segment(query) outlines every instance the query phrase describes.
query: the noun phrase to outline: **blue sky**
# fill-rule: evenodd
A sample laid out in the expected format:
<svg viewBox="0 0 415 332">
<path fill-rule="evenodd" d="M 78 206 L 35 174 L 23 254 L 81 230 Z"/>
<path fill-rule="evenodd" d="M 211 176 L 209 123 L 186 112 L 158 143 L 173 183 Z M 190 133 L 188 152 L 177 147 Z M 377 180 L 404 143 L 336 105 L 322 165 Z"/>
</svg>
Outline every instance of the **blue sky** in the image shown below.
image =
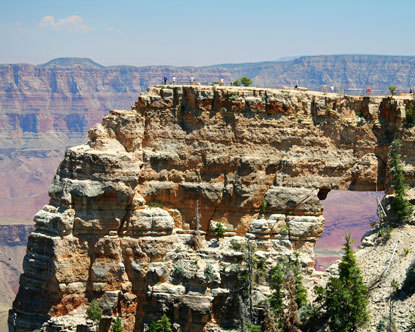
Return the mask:
<svg viewBox="0 0 415 332">
<path fill-rule="evenodd" d="M 150 0 L 146 1 L 134 0 L 119 1 L 93 0 L 0 0 L 0 63 L 10 63 L 25 62 L 37 64 L 58 57 L 88 57 L 104 65 L 127 64 L 140 66 L 145 65 L 202 65 L 274 60 L 282 57 L 304 55 L 333 54 L 356 54 L 415 55 L 415 26 L 413 19 L 415 12 L 415 1 L 354 0 L 342 1 L 328 1 L 228 0 Z"/>
</svg>

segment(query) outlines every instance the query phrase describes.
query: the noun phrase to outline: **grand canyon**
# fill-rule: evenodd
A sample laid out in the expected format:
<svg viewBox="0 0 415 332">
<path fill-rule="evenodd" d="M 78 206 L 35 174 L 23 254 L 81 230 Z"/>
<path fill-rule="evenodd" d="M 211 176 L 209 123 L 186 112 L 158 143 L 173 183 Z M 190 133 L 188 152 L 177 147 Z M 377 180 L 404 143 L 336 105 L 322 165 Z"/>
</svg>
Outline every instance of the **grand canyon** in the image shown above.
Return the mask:
<svg viewBox="0 0 415 332">
<path fill-rule="evenodd" d="M 316 89 L 335 84 L 337 90 L 370 87 L 384 92 L 392 82 L 405 92 L 415 83 L 412 69 L 415 65 L 413 57 L 351 56 L 301 57 L 290 61 L 202 67 L 139 67 L 121 66 L 105 67 L 86 59 L 57 59 L 40 66 L 26 65 L 0 65 L 0 121 L 1 131 L 0 162 L 2 191 L 0 197 L 2 264 L 2 279 L 8 286 L 3 290 L 6 312 L 16 292 L 28 235 L 33 229 L 33 216 L 47 203 L 35 219 L 37 225 L 29 243 L 23 285 L 36 273 L 48 283 L 57 276 L 42 276 L 41 270 L 30 271 L 29 256 L 37 257 L 39 247 L 49 248 L 56 255 L 66 255 L 66 236 L 75 235 L 79 251 L 70 259 L 85 259 L 85 264 L 101 264 L 97 256 L 115 260 L 110 264 L 124 264 L 128 269 L 111 289 L 99 276 L 85 276 L 81 266 L 77 276 L 64 276 L 54 294 L 44 294 L 40 284 L 32 286 L 49 301 L 43 312 L 34 314 L 33 329 L 49 315 L 60 316 L 85 304 L 92 294 L 106 294 L 123 289 L 123 296 L 135 295 L 145 303 L 143 289 L 149 285 L 134 284 L 137 276 L 132 276 L 127 263 L 121 236 L 127 239 L 144 236 L 165 236 L 167 249 L 172 239 L 187 247 L 193 224 L 196 202 L 200 201 L 201 229 L 208 242 L 213 235 L 211 221 L 220 221 L 227 225 L 227 237 L 220 256 L 229 249 L 231 236 L 241 236 L 251 232 L 258 238 L 266 237 L 269 243 L 283 235 L 280 227 L 275 234 L 266 229 L 257 213 L 263 199 L 271 206 L 267 218 L 277 224 L 283 222 L 270 216 L 285 215 L 284 219 L 306 215 L 308 220 L 293 220 L 292 224 L 313 221 L 310 233 L 279 240 L 291 250 L 302 250 L 302 264 L 312 272 L 315 264 L 313 248 L 323 231 L 322 204 L 325 208 L 325 234 L 317 245 L 317 263 L 324 268 L 338 256 L 345 228 L 351 230 L 357 241 L 369 228 L 368 223 L 376 212 L 375 192 L 385 189 L 387 177 L 387 147 L 394 135 L 406 137 L 402 126 L 405 110 L 411 99 L 390 99 L 382 97 L 345 97 L 335 94 L 236 88 L 152 88 L 137 99 L 149 86 L 160 84 L 163 76 L 175 76 L 184 82 L 192 75 L 200 82 L 231 81 L 248 75 L 257 87 L 293 86 L 298 80 L 304 86 Z M 278 190 L 280 184 L 293 188 L 290 196 L 302 196 L 295 188 L 313 198 L 313 189 L 328 199 L 320 202 L 314 196 L 311 206 L 292 214 L 273 205 L 286 194 Z M 92 149 L 110 151 L 111 158 L 102 165 L 114 178 L 104 179 L 85 158 L 91 152 L 67 148 L 85 143 L 87 132 L 91 127 L 88 144 Z M 28 312 L 21 292 L 15 305 L 17 326 L 24 327 L 27 321 L 22 312 Z M 149 218 L 161 221 L 154 229 L 134 229 L 134 213 L 141 213 L 136 222 Z M 86 207 L 101 210 L 101 204 L 112 206 L 111 217 L 99 213 L 94 218 L 85 215 Z M 361 204 L 348 204 L 343 192 L 334 189 L 369 191 L 354 199 Z M 317 127 L 349 160 L 329 152 L 329 142 L 314 135 Z M 357 211 L 352 224 L 334 208 L 342 204 L 349 215 L 353 208 Z M 101 239 L 95 252 L 86 254 L 83 250 L 90 245 L 90 234 Z M 134 313 L 128 317 L 129 326 L 142 327 L 145 321 Z M 264 125 L 277 130 L 282 144 L 272 140 L 272 134 L 258 130 Z M 179 311 L 192 312 L 194 298 L 176 293 L 187 300 Z M 201 327 L 215 310 L 214 306 L 192 323 Z M 65 189 L 71 195 L 78 190 L 82 202 L 72 203 L 65 200 Z M 81 278 L 96 278 L 100 286 L 77 284 Z M 197 142 L 198 149 L 186 151 L 180 141 Z M 288 164 L 270 163 L 268 147 L 274 145 L 273 157 Z M 151 258 L 148 267 L 167 253 L 146 253 Z M 87 226 L 88 221 L 105 219 L 110 224 Z M 112 109 L 124 109 L 128 111 L 113 111 L 104 119 L 103 127 L 93 127 Z M 41 242 L 57 236 L 65 236 L 61 243 Z M 98 251 L 108 245 L 115 248 L 108 256 Z M 160 294 L 165 293 L 165 275 L 160 275 Z M 312 146 L 326 147 L 327 156 L 321 151 L 307 151 Z M 83 216 L 77 222 L 71 221 L 73 217 L 67 209 Z M 153 208 L 147 205 L 152 201 L 163 204 L 164 208 Z M 50 224 L 54 217 L 63 220 L 64 226 Z M 147 126 L 142 130 L 138 114 L 143 114 Z M 222 150 L 214 150 L 204 142 L 215 142 Z M 88 190 L 84 188 L 84 179 L 95 181 Z M 340 124 L 343 133 L 336 133 L 330 126 Z M 140 310 L 159 312 L 146 303 Z M 131 247 L 144 245 L 139 241 L 128 240 Z M 240 122 L 241 116 L 249 117 L 254 114 L 252 121 Z M 173 125 L 181 127 L 182 135 L 169 137 L 178 131 Z M 246 150 L 244 146 L 250 140 L 257 145 Z M 339 159 L 336 165 L 326 164 L 329 158 Z M 211 123 L 206 116 L 209 107 L 213 110 Z M 330 178 L 317 177 L 320 168 Z M 230 183 L 234 188 L 234 193 L 225 194 Z M 190 262 L 198 257 L 195 253 L 185 258 Z M 110 184 L 118 176 L 122 184 Z M 338 224 L 344 218 L 348 228 Z M 171 189 L 165 182 L 177 183 Z M 209 262 L 201 260 L 200 264 L 206 267 Z M 178 228 L 184 233 L 175 237 Z M 93 151 L 97 162 L 101 156 Z M 235 151 L 225 150 L 234 145 Z M 173 108 L 176 114 L 167 115 Z M 365 123 L 357 125 L 362 117 Z M 215 265 L 220 277 L 220 267 Z"/>
</svg>

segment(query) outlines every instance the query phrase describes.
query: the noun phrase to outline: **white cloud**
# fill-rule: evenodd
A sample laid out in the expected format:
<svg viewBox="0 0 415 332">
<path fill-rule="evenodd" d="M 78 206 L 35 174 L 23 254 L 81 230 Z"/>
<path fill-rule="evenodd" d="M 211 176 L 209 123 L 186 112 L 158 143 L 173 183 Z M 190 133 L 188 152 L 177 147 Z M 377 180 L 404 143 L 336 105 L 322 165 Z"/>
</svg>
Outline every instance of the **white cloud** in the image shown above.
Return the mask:
<svg viewBox="0 0 415 332">
<path fill-rule="evenodd" d="M 89 30 L 90 28 L 83 23 L 83 19 L 79 16 L 78 15 L 74 15 L 72 16 L 68 16 L 68 17 L 56 20 L 53 16 L 47 16 L 43 17 L 40 23 L 41 26 L 57 28 L 62 28 L 67 27 L 74 28 L 78 28 L 82 30 Z"/>
</svg>

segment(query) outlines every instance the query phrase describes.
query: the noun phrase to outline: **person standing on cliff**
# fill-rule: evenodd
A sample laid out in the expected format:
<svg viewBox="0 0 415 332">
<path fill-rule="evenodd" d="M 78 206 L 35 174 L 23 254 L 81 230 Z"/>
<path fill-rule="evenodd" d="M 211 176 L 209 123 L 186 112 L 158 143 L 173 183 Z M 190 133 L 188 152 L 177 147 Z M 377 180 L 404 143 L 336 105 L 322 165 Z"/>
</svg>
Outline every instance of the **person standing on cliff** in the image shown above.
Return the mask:
<svg viewBox="0 0 415 332">
<path fill-rule="evenodd" d="M 192 75 L 190 78 L 190 83 L 192 86 L 194 82 L 194 78 Z"/>
<path fill-rule="evenodd" d="M 369 94 L 370 96 L 371 88 L 370 87 L 367 87 L 366 91 L 368 96 Z"/>
<path fill-rule="evenodd" d="M 175 85 L 176 81 L 176 77 L 174 76 L 173 75 L 172 80 L 173 85 Z"/>
<path fill-rule="evenodd" d="M 168 77 L 166 76 L 164 76 L 163 81 L 164 81 L 164 85 L 168 84 L 167 83 Z"/>
</svg>

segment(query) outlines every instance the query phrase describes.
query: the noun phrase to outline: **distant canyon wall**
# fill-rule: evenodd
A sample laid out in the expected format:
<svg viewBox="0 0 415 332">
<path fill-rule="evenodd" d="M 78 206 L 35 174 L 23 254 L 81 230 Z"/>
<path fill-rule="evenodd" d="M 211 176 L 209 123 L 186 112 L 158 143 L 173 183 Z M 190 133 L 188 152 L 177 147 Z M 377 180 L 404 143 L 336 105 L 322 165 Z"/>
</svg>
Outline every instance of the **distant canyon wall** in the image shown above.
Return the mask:
<svg viewBox="0 0 415 332">
<path fill-rule="evenodd" d="M 150 66 L 144 67 L 122 66 L 103 67 L 90 60 L 73 58 L 51 60 L 48 64 L 35 66 L 27 64 L 0 65 L 0 175 L 0 184 L 4 189 L 0 194 L 0 220 L 11 219 L 31 220 L 34 214 L 47 200 L 45 193 L 60 159 L 66 148 L 86 141 L 86 131 L 101 119 L 111 109 L 127 109 L 134 103 L 138 94 L 152 85 L 159 84 L 164 76 L 171 78 L 175 75 L 179 81 L 188 81 L 192 75 L 197 81 L 211 82 L 223 79 L 227 82 L 245 76 L 251 77 L 255 85 L 261 87 L 279 87 L 283 85 L 294 85 L 297 81 L 301 86 L 320 87 L 324 84 L 355 88 L 368 86 L 385 90 L 392 84 L 405 91 L 415 84 L 415 57 L 347 55 L 343 56 L 322 56 L 304 57 L 284 62 L 267 62 L 195 67 Z"/>
</svg>

